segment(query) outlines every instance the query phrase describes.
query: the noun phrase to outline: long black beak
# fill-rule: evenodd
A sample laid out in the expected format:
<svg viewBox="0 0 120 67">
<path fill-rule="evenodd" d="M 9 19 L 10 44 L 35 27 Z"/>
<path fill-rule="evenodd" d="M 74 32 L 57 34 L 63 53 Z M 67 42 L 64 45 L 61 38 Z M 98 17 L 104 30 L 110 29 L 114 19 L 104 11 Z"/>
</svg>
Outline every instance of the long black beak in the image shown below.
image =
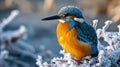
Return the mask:
<svg viewBox="0 0 120 67">
<path fill-rule="evenodd" d="M 55 16 L 51 16 L 46 18 L 40 19 L 44 21 L 45 20 L 53 20 L 60 19 L 62 18 L 58 15 L 53 15 Z"/>
</svg>

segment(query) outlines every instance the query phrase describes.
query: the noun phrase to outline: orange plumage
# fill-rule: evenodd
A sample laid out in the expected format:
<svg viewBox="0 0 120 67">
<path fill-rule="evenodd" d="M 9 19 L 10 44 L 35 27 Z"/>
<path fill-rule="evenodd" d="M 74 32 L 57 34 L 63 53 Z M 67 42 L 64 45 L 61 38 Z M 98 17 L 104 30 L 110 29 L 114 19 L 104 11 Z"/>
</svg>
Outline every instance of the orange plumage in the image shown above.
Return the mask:
<svg viewBox="0 0 120 67">
<path fill-rule="evenodd" d="M 69 26 L 69 22 L 62 23 L 60 22 L 59 21 L 56 32 L 57 34 L 58 41 L 62 47 L 65 51 L 66 52 L 70 53 L 72 56 L 73 57 L 78 60 L 79 60 L 84 57 L 90 55 L 91 53 L 90 54 L 91 49 L 90 45 L 87 44 L 82 42 L 76 38 L 78 33 L 77 32 L 75 28 L 72 28 L 70 31 Z"/>
</svg>

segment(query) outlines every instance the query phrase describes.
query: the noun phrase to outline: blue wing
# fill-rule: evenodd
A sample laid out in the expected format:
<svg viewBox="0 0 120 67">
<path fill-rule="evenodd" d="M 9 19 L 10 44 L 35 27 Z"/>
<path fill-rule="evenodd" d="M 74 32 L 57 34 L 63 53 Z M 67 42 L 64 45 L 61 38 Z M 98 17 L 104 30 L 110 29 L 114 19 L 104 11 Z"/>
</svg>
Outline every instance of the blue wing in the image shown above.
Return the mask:
<svg viewBox="0 0 120 67">
<path fill-rule="evenodd" d="M 92 44 L 93 43 L 97 44 L 97 38 L 96 33 L 93 27 L 86 23 L 80 23 L 82 24 L 77 24 L 75 27 L 79 34 L 78 35 L 78 39 L 83 39 L 83 38 L 87 40 L 87 41 L 84 42 L 88 42 Z"/>
<path fill-rule="evenodd" d="M 86 42 L 84 43 L 89 43 L 91 45 L 92 49 L 91 53 L 93 54 L 97 54 L 98 53 L 97 46 L 97 36 L 95 31 L 93 27 L 85 22 L 83 23 L 77 23 L 75 26 L 75 27 L 79 34 L 78 34 L 77 38 L 81 41 Z"/>
</svg>

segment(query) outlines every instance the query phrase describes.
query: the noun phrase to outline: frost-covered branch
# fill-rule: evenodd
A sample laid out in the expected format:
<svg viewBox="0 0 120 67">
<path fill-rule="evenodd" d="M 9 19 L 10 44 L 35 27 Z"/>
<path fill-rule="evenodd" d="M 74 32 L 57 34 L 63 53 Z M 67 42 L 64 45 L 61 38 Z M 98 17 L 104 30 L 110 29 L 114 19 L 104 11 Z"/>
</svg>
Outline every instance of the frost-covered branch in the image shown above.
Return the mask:
<svg viewBox="0 0 120 67">
<path fill-rule="evenodd" d="M 93 26 L 96 31 L 98 20 L 93 20 Z"/>
<path fill-rule="evenodd" d="M 9 18 L 4 19 L 2 23 L 1 21 L 0 28 L 0 67 L 20 67 L 18 66 L 25 67 L 35 67 L 37 66 L 33 63 L 35 63 L 36 55 L 35 53 L 34 55 L 35 49 L 34 47 L 33 49 L 33 46 L 27 43 L 20 39 L 25 39 L 26 37 L 26 32 L 27 34 L 26 30 L 27 30 L 25 26 L 23 25 L 20 26 L 18 30 L 14 30 L 4 31 L 3 28 L 11 22 L 19 13 L 19 11 L 17 10 L 13 10 L 9 16 L 7 17 Z"/>
<path fill-rule="evenodd" d="M 120 37 L 120 25 L 117 26 L 119 30 L 118 34 Z"/>
<path fill-rule="evenodd" d="M 9 18 L 3 19 L 3 21 L 0 25 L 0 33 L 2 31 L 4 27 L 10 23 L 19 13 L 19 11 L 17 10 L 13 10 L 9 16 L 7 17 Z"/>
</svg>

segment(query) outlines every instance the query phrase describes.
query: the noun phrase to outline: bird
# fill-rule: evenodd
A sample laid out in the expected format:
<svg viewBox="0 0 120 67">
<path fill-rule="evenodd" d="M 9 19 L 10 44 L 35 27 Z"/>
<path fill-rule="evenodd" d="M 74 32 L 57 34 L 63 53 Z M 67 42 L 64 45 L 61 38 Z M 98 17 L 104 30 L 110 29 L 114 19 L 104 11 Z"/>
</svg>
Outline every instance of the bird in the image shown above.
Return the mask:
<svg viewBox="0 0 120 67">
<path fill-rule="evenodd" d="M 79 61 L 83 58 L 87 56 L 96 57 L 98 55 L 98 51 L 97 44 L 98 44 L 97 37 L 95 30 L 86 20 L 81 9 L 77 7 L 72 5 L 67 5 L 69 6 L 65 6 L 61 8 L 58 12 L 58 14 L 53 16 L 47 17 L 42 19 L 42 21 L 53 20 L 58 20 L 58 22 L 56 30 L 57 39 L 60 45 L 66 53 L 70 53 L 70 54 L 72 57 L 74 59 L 78 61 Z"/>
</svg>

